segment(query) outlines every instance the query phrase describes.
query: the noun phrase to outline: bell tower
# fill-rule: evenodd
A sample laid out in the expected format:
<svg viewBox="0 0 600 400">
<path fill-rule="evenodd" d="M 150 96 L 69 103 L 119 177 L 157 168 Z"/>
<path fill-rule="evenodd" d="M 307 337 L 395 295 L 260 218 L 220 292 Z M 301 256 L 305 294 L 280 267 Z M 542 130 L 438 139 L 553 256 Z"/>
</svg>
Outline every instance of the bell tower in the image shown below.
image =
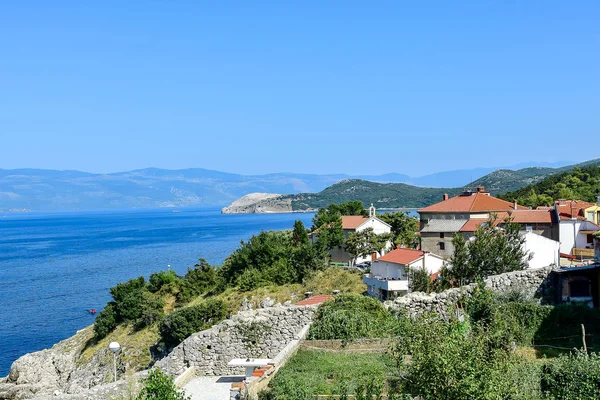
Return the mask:
<svg viewBox="0 0 600 400">
<path fill-rule="evenodd" d="M 369 208 L 369 217 L 375 217 L 376 215 L 376 210 L 372 203 L 371 202 L 371 206 Z"/>
</svg>

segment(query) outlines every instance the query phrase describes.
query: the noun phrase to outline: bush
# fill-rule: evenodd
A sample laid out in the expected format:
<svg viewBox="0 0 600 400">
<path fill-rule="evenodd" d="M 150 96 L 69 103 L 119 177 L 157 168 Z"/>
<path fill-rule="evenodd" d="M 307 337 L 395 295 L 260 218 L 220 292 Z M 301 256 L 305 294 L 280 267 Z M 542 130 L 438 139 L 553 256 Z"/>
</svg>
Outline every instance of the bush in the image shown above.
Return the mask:
<svg viewBox="0 0 600 400">
<path fill-rule="evenodd" d="M 114 309 L 116 304 L 113 302 L 108 302 L 104 310 L 99 313 L 95 320 L 94 325 L 94 330 L 96 339 L 101 339 L 107 336 L 117 325 L 117 317 Z"/>
<path fill-rule="evenodd" d="M 387 330 L 391 317 L 379 301 L 369 297 L 351 294 L 340 294 L 332 300 L 326 302 L 318 309 L 309 333 L 309 339 L 327 340 L 336 339 L 351 340 L 361 338 L 367 338 L 382 337 L 387 335 Z"/>
<path fill-rule="evenodd" d="M 180 280 L 174 271 L 162 271 L 150 275 L 149 282 L 147 288 L 151 293 L 155 293 L 159 291 L 165 287 L 169 287 L 177 286 Z"/>
<path fill-rule="evenodd" d="M 144 386 L 137 398 L 137 400 L 148 400 L 152 399 L 169 400 L 188 400 L 192 399 L 183 392 L 180 392 L 175 385 L 173 378 L 169 376 L 157 368 L 154 368 L 149 371 L 148 376 L 144 381 Z"/>
<path fill-rule="evenodd" d="M 173 347 L 177 345 L 192 334 L 208 328 L 226 318 L 228 314 L 226 303 L 220 300 L 209 300 L 199 305 L 180 309 L 167 316 L 163 321 L 160 327 L 160 332 L 164 342 L 169 346 Z"/>
<path fill-rule="evenodd" d="M 134 292 L 138 291 L 144 288 L 145 284 L 145 280 L 144 277 L 138 277 L 138 278 L 130 280 L 124 283 L 120 283 L 110 289 L 110 292 L 114 300 L 117 304 L 123 301 L 128 296 Z"/>
<path fill-rule="evenodd" d="M 593 353 L 589 355 L 582 351 L 578 351 L 573 354 L 560 356 L 542 367 L 541 389 L 543 393 L 552 398 L 568 400 L 585 399 L 596 399 L 600 398 L 600 355 Z"/>
<path fill-rule="evenodd" d="M 184 304 L 203 294 L 204 294 L 215 287 L 217 280 L 217 273 L 214 266 L 210 265 L 205 259 L 199 259 L 199 262 L 195 265 L 193 269 L 188 269 L 184 279 L 180 286 L 180 290 L 177 296 L 177 304 Z"/>
<path fill-rule="evenodd" d="M 142 301 L 140 305 L 141 309 L 140 315 L 136 323 L 136 328 L 140 329 L 144 327 L 149 326 L 161 320 L 164 316 L 164 301 L 162 298 L 155 295 L 147 291 L 142 291 Z"/>
<path fill-rule="evenodd" d="M 238 277 L 237 282 L 238 287 L 242 291 L 250 291 L 262 286 L 268 285 L 270 283 L 264 279 L 262 274 L 259 270 L 255 269 L 247 269 Z"/>
</svg>

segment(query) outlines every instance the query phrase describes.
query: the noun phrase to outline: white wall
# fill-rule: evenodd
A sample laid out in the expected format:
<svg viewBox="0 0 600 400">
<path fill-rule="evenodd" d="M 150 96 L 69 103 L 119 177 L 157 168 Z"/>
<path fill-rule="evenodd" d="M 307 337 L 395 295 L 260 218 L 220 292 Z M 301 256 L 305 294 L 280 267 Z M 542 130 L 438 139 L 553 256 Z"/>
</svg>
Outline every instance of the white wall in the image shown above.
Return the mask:
<svg viewBox="0 0 600 400">
<path fill-rule="evenodd" d="M 431 274 L 441 271 L 444 263 L 444 259 L 438 256 L 426 252 L 424 258 L 420 259 L 409 265 L 410 268 L 416 268 L 418 269 L 423 267 L 423 264 L 430 275 Z"/>
<path fill-rule="evenodd" d="M 379 235 L 380 234 L 390 233 L 391 232 L 391 228 L 386 224 L 376 218 L 371 218 L 357 228 L 356 231 L 361 231 L 367 228 L 373 228 L 374 233 Z"/>
<path fill-rule="evenodd" d="M 404 266 L 400 264 L 383 261 L 377 261 L 377 260 L 372 263 L 371 268 L 371 274 L 375 276 L 379 276 L 388 278 L 401 279 L 406 279 L 406 272 Z"/>
<path fill-rule="evenodd" d="M 577 233 L 579 230 L 581 223 L 579 220 L 561 220 L 559 226 L 560 252 L 567 254 L 571 254 L 573 247 L 577 247 L 576 242 Z"/>
<path fill-rule="evenodd" d="M 558 254 L 561 247 L 560 243 L 532 232 L 528 232 L 523 234 L 525 241 L 523 245 L 523 249 L 533 255 L 533 257 L 529 262 L 529 268 L 532 269 L 546 267 L 553 264 L 555 265 L 559 265 L 559 256 Z"/>
</svg>

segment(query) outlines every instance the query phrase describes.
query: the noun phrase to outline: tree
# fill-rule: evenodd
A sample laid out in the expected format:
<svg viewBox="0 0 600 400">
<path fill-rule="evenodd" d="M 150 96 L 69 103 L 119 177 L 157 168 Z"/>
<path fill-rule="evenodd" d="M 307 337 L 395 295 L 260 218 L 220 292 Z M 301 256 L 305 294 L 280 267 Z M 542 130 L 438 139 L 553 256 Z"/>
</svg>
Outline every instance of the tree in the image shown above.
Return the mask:
<svg viewBox="0 0 600 400">
<path fill-rule="evenodd" d="M 410 268 L 408 272 L 409 276 L 410 290 L 412 292 L 423 292 L 427 293 L 431 292 L 432 286 L 429 272 L 423 267 L 418 268 Z"/>
<path fill-rule="evenodd" d="M 373 253 L 380 253 L 386 246 L 390 239 L 390 235 L 386 234 L 377 235 L 372 228 L 367 228 L 361 231 L 349 233 L 344 245 L 345 249 L 353 258 L 353 264 L 357 257 L 365 257 Z"/>
<path fill-rule="evenodd" d="M 151 368 L 147 377 L 144 381 L 144 386 L 137 398 L 137 400 L 148 400 L 152 399 L 167 400 L 188 400 L 192 399 L 183 392 L 178 390 L 174 382 L 173 378 L 166 374 L 158 368 Z"/>
<path fill-rule="evenodd" d="M 467 244 L 463 237 L 457 234 L 453 240 L 454 250 L 451 260 L 452 264 L 451 268 L 445 268 L 442 274 L 446 274 L 443 278 L 446 282 L 453 282 L 458 285 L 466 284 L 487 276 L 525 269 L 532 256 L 522 249 L 525 239 L 520 233 L 520 225 L 513 223 L 510 218 L 505 219 L 500 227 L 495 226 L 496 216 L 492 216 L 487 222 L 480 225 L 475 233 L 474 238 Z"/>
<path fill-rule="evenodd" d="M 394 248 L 398 246 L 404 246 L 408 248 L 416 248 L 420 242 L 420 237 L 416 234 L 419 230 L 419 222 L 417 217 L 412 217 L 403 212 L 396 212 L 394 213 L 385 213 L 379 216 L 380 219 L 391 226 L 391 232 L 393 236 L 393 242 Z"/>
<path fill-rule="evenodd" d="M 309 243 L 308 233 L 302 221 L 297 219 L 294 224 L 292 235 L 292 242 L 295 248 Z"/>
<path fill-rule="evenodd" d="M 189 302 L 194 298 L 206 293 L 216 285 L 217 278 L 217 274 L 214 266 L 210 265 L 205 259 L 200 258 L 193 268 L 189 268 L 181 285 L 179 293 L 177 293 L 177 301 L 180 305 Z"/>
</svg>

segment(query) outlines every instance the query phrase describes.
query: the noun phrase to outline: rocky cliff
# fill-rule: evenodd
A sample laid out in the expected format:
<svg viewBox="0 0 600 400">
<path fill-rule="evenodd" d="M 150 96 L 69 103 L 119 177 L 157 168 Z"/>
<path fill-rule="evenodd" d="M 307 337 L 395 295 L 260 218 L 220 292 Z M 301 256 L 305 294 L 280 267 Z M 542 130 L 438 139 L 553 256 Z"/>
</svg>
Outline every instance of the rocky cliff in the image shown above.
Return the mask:
<svg viewBox="0 0 600 400">
<path fill-rule="evenodd" d="M 291 198 L 285 195 L 264 193 L 251 193 L 240 198 L 227 207 L 222 209 L 222 214 L 241 214 L 264 213 L 283 213 L 292 212 Z"/>
</svg>

